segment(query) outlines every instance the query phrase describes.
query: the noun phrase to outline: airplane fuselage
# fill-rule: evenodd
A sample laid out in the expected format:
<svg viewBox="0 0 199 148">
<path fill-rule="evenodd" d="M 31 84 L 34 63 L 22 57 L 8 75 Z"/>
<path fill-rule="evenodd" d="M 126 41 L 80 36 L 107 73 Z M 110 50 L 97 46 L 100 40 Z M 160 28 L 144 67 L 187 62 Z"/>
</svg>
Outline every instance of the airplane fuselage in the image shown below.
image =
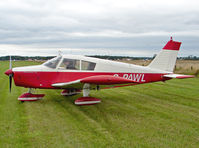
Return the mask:
<svg viewBox="0 0 199 148">
<path fill-rule="evenodd" d="M 52 86 L 52 84 L 59 83 L 65 83 L 83 79 L 92 76 L 108 75 L 116 77 L 121 77 L 136 82 L 136 84 L 151 83 L 149 82 L 164 81 L 168 79 L 162 76 L 169 73 L 170 72 L 154 69 L 149 68 L 146 66 L 141 66 L 113 61 L 106 60 L 88 57 L 80 56 L 65 56 L 61 58 L 60 58 L 58 63 L 57 63 L 55 67 L 51 67 L 45 66 L 46 64 L 45 63 L 41 65 L 33 66 L 29 66 L 13 68 L 15 86 L 19 86 L 31 88 L 56 89 L 57 87 Z M 64 60 L 65 59 L 69 59 L 69 58 L 77 61 L 77 60 L 81 61 L 77 64 L 79 64 L 78 69 L 65 69 L 61 66 Z M 95 68 L 89 70 L 85 70 L 82 65 L 83 61 L 87 61 L 95 64 Z"/>
<path fill-rule="evenodd" d="M 67 72 L 45 71 L 47 72 L 41 71 L 14 71 L 14 81 L 16 86 L 20 86 L 24 87 L 31 88 L 55 89 L 57 87 L 53 87 L 52 84 L 66 82 L 68 82 L 77 80 L 92 76 L 103 75 L 109 75 L 117 77 L 122 77 L 126 79 L 132 80 L 138 83 L 135 84 L 151 83 L 150 82 L 162 81 L 169 80 L 162 76 L 166 74 L 167 73 L 129 73 L 123 72 L 125 73 L 117 72 Z"/>
</svg>

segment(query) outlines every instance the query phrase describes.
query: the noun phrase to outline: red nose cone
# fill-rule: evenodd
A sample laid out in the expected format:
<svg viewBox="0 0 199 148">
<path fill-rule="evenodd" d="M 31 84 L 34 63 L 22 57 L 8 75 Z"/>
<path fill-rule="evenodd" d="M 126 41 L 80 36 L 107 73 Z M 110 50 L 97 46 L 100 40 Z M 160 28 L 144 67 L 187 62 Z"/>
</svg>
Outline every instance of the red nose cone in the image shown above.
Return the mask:
<svg viewBox="0 0 199 148">
<path fill-rule="evenodd" d="M 4 73 L 9 76 L 9 75 L 13 73 L 14 72 L 10 69 L 9 69 Z"/>
</svg>

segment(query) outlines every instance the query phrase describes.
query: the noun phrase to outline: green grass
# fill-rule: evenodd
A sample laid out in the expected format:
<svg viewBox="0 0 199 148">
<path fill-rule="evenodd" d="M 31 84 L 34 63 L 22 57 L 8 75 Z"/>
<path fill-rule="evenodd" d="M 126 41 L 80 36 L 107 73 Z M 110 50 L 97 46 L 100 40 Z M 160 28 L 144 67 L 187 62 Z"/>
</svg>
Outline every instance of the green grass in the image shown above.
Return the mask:
<svg viewBox="0 0 199 148">
<path fill-rule="evenodd" d="M 60 95 L 60 90 L 38 90 L 38 92 L 45 93 L 44 99 L 36 102 L 27 102 L 21 103 L 16 98 L 28 89 L 14 86 L 10 95 L 8 88 L 8 77 L 2 73 L 8 68 L 8 62 L 0 62 L 0 147 L 50 147 L 55 148 L 64 147 L 92 147 L 111 147 L 115 148 L 140 147 L 159 147 L 163 148 L 178 147 L 199 147 L 199 79 L 170 80 L 165 83 L 161 82 L 106 90 L 92 91 L 90 95 L 102 99 L 102 103 L 97 105 L 89 106 L 74 106 L 73 101 L 81 95 L 70 97 L 64 97 Z M 22 65 L 33 65 L 38 63 L 32 62 L 14 62 L 14 67 Z"/>
</svg>

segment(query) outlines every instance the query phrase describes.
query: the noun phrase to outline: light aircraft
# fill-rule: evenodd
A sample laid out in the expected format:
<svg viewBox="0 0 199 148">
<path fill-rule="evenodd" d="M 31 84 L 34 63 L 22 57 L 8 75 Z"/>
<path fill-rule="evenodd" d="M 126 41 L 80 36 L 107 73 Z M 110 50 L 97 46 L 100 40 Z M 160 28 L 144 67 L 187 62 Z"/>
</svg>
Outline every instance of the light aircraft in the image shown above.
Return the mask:
<svg viewBox="0 0 199 148">
<path fill-rule="evenodd" d="M 12 68 L 11 59 L 10 60 L 10 69 L 4 73 L 9 76 L 9 87 L 11 92 L 12 82 L 13 77 L 16 86 L 20 86 L 22 87 L 29 88 L 29 91 L 19 96 L 18 100 L 23 101 L 35 101 L 41 99 L 45 94 L 33 94 L 33 88 L 46 89 L 63 89 L 61 94 L 67 96 L 74 95 L 79 93 L 83 90 L 83 96 L 74 101 L 76 105 L 89 105 L 99 103 L 102 101 L 100 99 L 89 96 L 90 90 L 98 90 L 104 88 L 110 88 L 126 86 L 161 81 L 165 81 L 174 78 L 190 78 L 194 76 L 188 75 L 174 74 L 173 72 L 175 65 L 178 52 L 180 48 L 181 42 L 173 41 L 171 36 L 171 38 L 159 53 L 148 66 L 141 66 L 119 62 L 89 57 L 84 56 L 72 55 L 60 55 L 46 62 L 41 65 L 20 67 Z"/>
</svg>

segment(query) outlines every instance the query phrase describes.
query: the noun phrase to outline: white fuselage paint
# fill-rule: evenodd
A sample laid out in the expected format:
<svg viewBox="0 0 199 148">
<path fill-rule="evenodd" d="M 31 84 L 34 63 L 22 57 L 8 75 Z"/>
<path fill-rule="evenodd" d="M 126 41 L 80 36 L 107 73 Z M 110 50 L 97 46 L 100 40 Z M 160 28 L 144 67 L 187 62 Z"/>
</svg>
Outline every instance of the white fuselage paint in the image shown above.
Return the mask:
<svg viewBox="0 0 199 148">
<path fill-rule="evenodd" d="M 172 73 L 167 71 L 156 69 L 154 69 L 148 66 L 140 66 L 132 64 L 125 63 L 114 61 L 107 60 L 95 58 L 87 57 L 83 56 L 71 55 L 64 55 L 58 64 L 56 68 L 53 69 L 45 66 L 43 65 L 45 64 L 33 66 L 29 66 L 13 68 L 13 72 L 17 71 L 30 72 L 34 72 L 32 71 L 39 72 L 80 72 L 90 72 L 88 73 L 97 72 L 102 72 L 121 73 L 139 73 L 137 74 L 144 73 Z M 88 61 L 96 63 L 96 66 L 94 70 L 93 71 L 79 70 L 63 70 L 59 69 L 59 67 L 63 58 L 73 59 L 80 60 Z M 133 80 L 134 79 L 140 79 L 144 81 L 144 75 L 128 75 L 128 78 Z M 125 77 L 127 77 L 126 74 Z"/>
</svg>

